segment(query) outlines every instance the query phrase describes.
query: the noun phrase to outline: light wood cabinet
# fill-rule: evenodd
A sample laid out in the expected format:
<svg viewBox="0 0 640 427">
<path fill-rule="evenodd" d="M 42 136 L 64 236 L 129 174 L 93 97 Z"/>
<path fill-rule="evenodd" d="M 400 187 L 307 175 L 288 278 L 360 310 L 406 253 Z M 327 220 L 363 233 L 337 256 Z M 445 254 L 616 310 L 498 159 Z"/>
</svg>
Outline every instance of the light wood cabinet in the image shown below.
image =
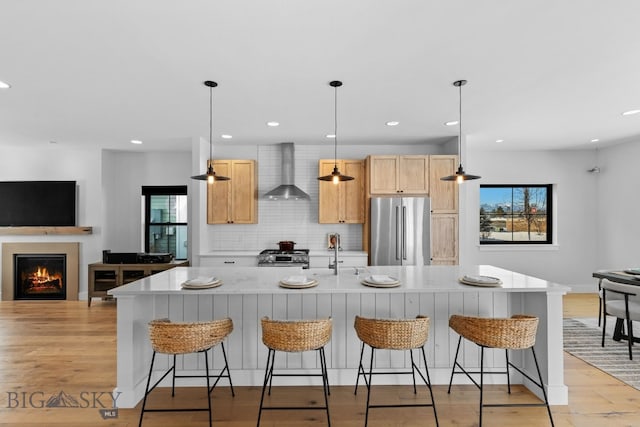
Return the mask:
<svg viewBox="0 0 640 427">
<path fill-rule="evenodd" d="M 365 160 L 348 160 L 338 159 L 337 165 L 341 173 L 348 176 L 354 177 L 354 180 L 341 182 L 337 184 L 327 181 L 319 181 L 319 223 L 335 224 L 340 223 L 364 223 L 365 215 Z M 337 161 L 321 159 L 319 163 L 319 176 L 330 175 Z"/>
<path fill-rule="evenodd" d="M 429 158 L 429 170 L 430 176 L 429 183 L 430 187 L 431 209 L 433 213 L 458 213 L 458 184 L 454 181 L 442 181 L 440 178 L 454 174 L 458 165 L 458 157 L 455 155 L 431 155 Z"/>
<path fill-rule="evenodd" d="M 458 214 L 437 214 L 435 213 L 431 215 L 431 265 L 454 265 L 458 264 Z"/>
<path fill-rule="evenodd" d="M 104 298 L 108 296 L 107 291 L 112 289 L 165 270 L 180 266 L 189 266 L 189 261 L 176 261 L 169 263 L 133 264 L 117 264 L 95 263 L 89 264 L 88 269 L 88 306 L 90 306 L 93 297 L 99 297 Z"/>
<path fill-rule="evenodd" d="M 429 193 L 429 156 L 421 155 L 373 155 L 369 157 L 369 178 L 370 186 L 369 190 L 371 195 L 390 194 L 399 194 L 416 195 Z"/>
<path fill-rule="evenodd" d="M 246 224 L 257 223 L 258 219 L 257 208 L 257 169 L 255 160 L 213 160 L 213 166 L 216 174 L 229 177 L 229 181 L 216 181 L 212 184 L 207 184 L 207 224 Z"/>
</svg>

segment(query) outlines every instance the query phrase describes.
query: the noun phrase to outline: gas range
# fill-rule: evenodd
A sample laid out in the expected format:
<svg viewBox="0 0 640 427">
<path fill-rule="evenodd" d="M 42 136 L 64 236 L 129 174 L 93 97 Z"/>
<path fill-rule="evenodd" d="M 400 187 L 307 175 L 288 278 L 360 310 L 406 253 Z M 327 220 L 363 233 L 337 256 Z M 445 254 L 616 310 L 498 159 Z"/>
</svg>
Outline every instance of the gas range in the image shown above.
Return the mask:
<svg viewBox="0 0 640 427">
<path fill-rule="evenodd" d="M 300 267 L 304 269 L 309 269 L 309 249 L 297 249 L 290 251 L 282 251 L 278 249 L 265 249 L 258 256 L 258 266 L 263 267 Z"/>
</svg>

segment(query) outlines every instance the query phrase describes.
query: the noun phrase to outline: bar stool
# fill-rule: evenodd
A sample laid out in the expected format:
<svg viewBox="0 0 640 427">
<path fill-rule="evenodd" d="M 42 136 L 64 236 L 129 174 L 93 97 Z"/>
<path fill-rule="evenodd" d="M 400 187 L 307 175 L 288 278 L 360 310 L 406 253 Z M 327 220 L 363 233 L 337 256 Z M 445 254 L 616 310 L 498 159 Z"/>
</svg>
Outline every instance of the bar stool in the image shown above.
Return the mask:
<svg viewBox="0 0 640 427">
<path fill-rule="evenodd" d="M 432 407 L 437 427 L 439 425 L 424 347 L 428 337 L 430 318 L 420 315 L 413 319 L 375 319 L 356 316 L 354 325 L 357 335 L 362 342 L 361 346 L 360 359 L 354 394 L 357 394 L 359 379 L 362 375 L 367 389 L 367 399 L 365 419 L 365 427 L 367 427 L 369 408 L 412 407 Z M 430 392 L 431 403 L 371 405 L 370 400 L 373 375 L 388 374 L 411 374 L 413 379 L 413 392 L 417 394 L 415 375 L 416 371 L 422 379 Z M 411 371 L 399 372 L 395 371 L 385 372 L 379 370 L 373 371 L 374 353 L 378 349 L 409 351 L 411 359 Z M 371 348 L 371 353 L 368 378 L 362 363 L 364 352 L 365 344 Z M 414 360 L 413 349 L 420 349 L 425 371 L 424 376 Z"/>
<path fill-rule="evenodd" d="M 153 353 L 140 417 L 139 426 L 142 426 L 143 417 L 145 412 L 176 412 L 209 411 L 209 426 L 212 426 L 212 414 L 210 394 L 221 378 L 227 378 L 230 384 L 232 396 L 235 396 L 223 341 L 233 331 L 233 324 L 230 318 L 203 322 L 172 322 L 168 319 L 160 319 L 149 322 L 149 332 Z M 206 378 L 208 408 L 146 409 L 147 397 L 169 373 L 172 373 L 172 398 L 175 394 L 175 378 Z M 176 375 L 175 368 L 177 354 L 203 353 L 205 364 L 205 375 Z M 157 353 L 173 355 L 173 364 L 151 388 L 150 386 L 155 358 Z M 221 344 L 222 352 L 225 365 L 218 375 L 210 375 L 208 357 L 208 351 L 217 344 Z M 216 378 L 214 384 L 210 387 L 210 378 Z"/>
<path fill-rule="evenodd" d="M 510 318 L 485 318 L 456 315 L 452 315 L 449 320 L 449 327 L 460 335 L 456 351 L 448 392 L 450 393 L 454 374 L 465 374 L 480 390 L 479 426 L 482 426 L 482 413 L 483 407 L 527 407 L 546 406 L 552 427 L 554 424 L 534 348 L 538 321 L 538 317 L 526 315 L 514 315 Z M 509 367 L 514 368 L 542 390 L 545 403 L 499 404 L 487 404 L 483 402 L 483 378 L 484 372 L 483 365 L 485 348 L 505 349 L 506 359 L 506 371 L 498 372 L 492 372 L 492 374 L 507 374 L 508 393 L 511 393 L 509 373 Z M 466 371 L 457 361 L 462 337 L 480 346 L 480 372 Z M 538 376 L 538 382 L 509 361 L 508 350 L 523 350 L 527 348 L 531 349 Z M 480 385 L 473 377 L 469 374 L 480 374 Z M 461 371 L 456 371 L 457 366 Z"/>
<path fill-rule="evenodd" d="M 262 341 L 268 349 L 268 353 L 259 411 L 257 426 L 260 426 L 262 410 L 326 410 L 328 426 L 331 426 L 329 410 L 328 397 L 330 393 L 324 347 L 330 340 L 332 331 L 332 323 L 331 318 L 315 320 L 286 321 L 272 320 L 264 316 L 261 320 L 262 330 Z M 325 406 L 306 407 L 302 406 L 264 406 L 264 396 L 268 386 L 268 394 L 271 395 L 272 378 L 276 376 L 318 376 L 322 378 Z M 291 352 L 301 352 L 316 350 L 319 356 L 321 373 L 315 374 L 274 373 L 275 355 L 276 351 Z"/>
</svg>

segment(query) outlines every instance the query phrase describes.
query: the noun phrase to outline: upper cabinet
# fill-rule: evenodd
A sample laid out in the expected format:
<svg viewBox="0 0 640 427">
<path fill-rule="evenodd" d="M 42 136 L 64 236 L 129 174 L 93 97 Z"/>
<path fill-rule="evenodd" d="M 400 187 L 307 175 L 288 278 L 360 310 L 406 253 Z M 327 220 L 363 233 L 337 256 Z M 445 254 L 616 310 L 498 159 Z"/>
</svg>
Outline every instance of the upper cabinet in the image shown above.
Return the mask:
<svg viewBox="0 0 640 427">
<path fill-rule="evenodd" d="M 368 157 L 369 163 L 370 194 L 429 194 L 429 156 L 421 155 L 373 155 Z"/>
<path fill-rule="evenodd" d="M 212 184 L 207 184 L 207 224 L 250 224 L 258 222 L 257 205 L 257 169 L 255 160 L 213 160 L 213 166 L 217 175 L 229 177 L 229 181 L 216 181 Z"/>
<path fill-rule="evenodd" d="M 458 213 L 458 184 L 454 181 L 442 181 L 440 178 L 454 174 L 457 168 L 458 157 L 455 155 L 431 155 L 429 158 L 429 170 L 430 176 L 429 183 L 430 187 L 431 209 L 433 213 Z"/>
<path fill-rule="evenodd" d="M 338 168 L 343 175 L 352 176 L 354 180 L 341 182 L 337 184 L 327 181 L 319 181 L 319 223 L 335 224 L 340 223 L 364 223 L 365 215 L 365 160 L 346 160 L 338 159 L 337 164 Z M 319 163 L 319 176 L 330 175 L 337 161 L 321 159 Z"/>
</svg>

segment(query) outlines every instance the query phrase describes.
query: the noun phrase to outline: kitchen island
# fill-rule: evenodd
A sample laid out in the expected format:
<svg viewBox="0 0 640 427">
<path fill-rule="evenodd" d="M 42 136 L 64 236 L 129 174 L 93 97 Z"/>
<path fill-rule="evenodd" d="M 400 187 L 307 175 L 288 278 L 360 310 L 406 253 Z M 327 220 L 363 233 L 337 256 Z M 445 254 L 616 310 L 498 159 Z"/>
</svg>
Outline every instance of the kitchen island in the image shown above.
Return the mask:
<svg viewBox="0 0 640 427">
<path fill-rule="evenodd" d="M 276 319 L 306 319 L 332 316 L 334 333 L 326 351 L 330 384 L 351 386 L 355 381 L 361 346 L 353 327 L 355 315 L 385 318 L 410 318 L 420 314 L 431 317 L 431 328 L 426 348 L 431 377 L 433 384 L 448 384 L 458 336 L 448 328 L 448 318 L 453 314 L 493 317 L 506 317 L 518 313 L 532 314 L 540 318 L 535 347 L 551 405 L 567 405 L 568 393 L 563 374 L 562 297 L 570 288 L 533 277 L 491 266 L 377 266 L 364 269 L 343 268 L 337 276 L 327 269 L 262 268 L 258 267 L 178 267 L 109 291 L 117 300 L 117 392 L 122 393 L 118 400 L 119 407 L 133 407 L 142 399 L 152 351 L 148 337 L 147 322 L 157 318 L 168 318 L 174 321 L 203 321 L 231 316 L 235 329 L 225 342 L 234 385 L 262 385 L 267 351 L 261 340 L 260 318 L 267 316 Z M 315 354 L 278 354 L 275 367 L 297 373 L 319 366 Z M 410 368 L 408 354 L 380 351 L 376 358 L 376 366 L 392 371 Z M 203 371 L 204 365 L 201 354 L 178 357 L 176 369 L 187 375 Z M 280 280 L 290 275 L 305 275 L 318 281 L 318 286 L 302 289 L 287 289 L 279 286 Z M 498 287 L 480 287 L 461 284 L 458 279 L 465 275 L 483 275 L 501 278 L 502 285 Z M 207 276 L 222 279 L 222 286 L 210 289 L 182 289 L 181 284 L 187 280 Z M 362 285 L 362 279 L 372 274 L 392 276 L 400 281 L 399 287 L 377 288 Z M 504 350 L 490 350 L 485 356 L 485 368 L 488 372 L 504 370 Z M 463 349 L 463 364 L 472 370 L 479 365 L 479 348 L 474 344 L 465 342 Z M 534 376 L 535 368 L 529 353 L 517 352 L 511 358 L 528 373 Z M 410 379 L 390 374 L 376 379 L 387 384 L 404 383 Z M 220 349 L 215 347 L 212 358 L 214 368 L 220 369 L 223 365 Z M 488 375 L 484 383 L 506 383 L 505 375 Z M 161 356 L 157 374 L 168 367 L 168 357 Z M 527 385 L 528 380 L 515 372 L 510 380 Z M 306 384 L 305 378 L 289 377 L 289 384 Z M 456 383 L 469 383 L 465 378 L 455 378 Z M 536 394 L 540 391 L 534 386 L 529 388 Z"/>
</svg>

